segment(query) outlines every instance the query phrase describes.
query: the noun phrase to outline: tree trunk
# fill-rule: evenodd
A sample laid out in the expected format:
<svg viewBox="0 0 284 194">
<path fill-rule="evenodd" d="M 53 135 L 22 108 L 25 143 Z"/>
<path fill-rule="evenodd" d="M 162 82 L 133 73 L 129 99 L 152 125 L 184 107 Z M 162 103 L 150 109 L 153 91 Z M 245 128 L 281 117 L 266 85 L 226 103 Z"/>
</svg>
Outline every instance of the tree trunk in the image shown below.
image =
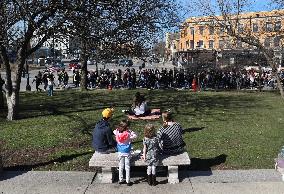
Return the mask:
<svg viewBox="0 0 284 194">
<path fill-rule="evenodd" d="M 284 95 L 283 86 L 282 86 L 280 77 L 278 73 L 275 74 L 277 82 L 277 86 L 280 92 L 281 96 L 281 97 L 284 101 Z"/>
<path fill-rule="evenodd" d="M 23 67 L 25 63 L 25 58 L 23 57 L 23 53 L 19 51 L 18 56 L 18 60 L 16 61 L 17 67 L 16 71 L 12 76 L 10 71 L 9 73 L 11 74 L 8 76 L 7 75 L 7 80 L 8 84 L 10 82 L 9 90 L 6 93 L 6 98 L 8 111 L 7 116 L 7 120 L 12 121 L 12 120 L 16 120 L 18 118 L 19 108 L 19 97 L 20 89 L 21 77 L 23 69 Z"/>
<path fill-rule="evenodd" d="M 3 109 L 4 107 L 4 96 L 2 95 L 4 95 L 2 90 L 0 87 L 0 109 Z"/>
<path fill-rule="evenodd" d="M 277 82 L 277 86 L 279 90 L 282 100 L 284 100 L 284 93 L 283 88 L 282 86 L 280 77 L 277 71 L 277 66 L 274 60 L 273 61 L 274 55 L 273 51 L 269 50 L 266 52 L 264 49 L 263 52 L 268 62 L 268 63 L 272 69 L 272 75 L 276 77 Z"/>
<path fill-rule="evenodd" d="M 86 91 L 87 89 L 88 82 L 87 75 L 88 74 L 87 67 L 87 63 L 88 57 L 86 55 L 82 54 L 82 58 L 81 63 L 82 63 L 81 74 L 81 80 L 80 87 L 81 91 Z"/>
<path fill-rule="evenodd" d="M 14 90 L 10 96 L 7 92 L 6 96 L 7 104 L 8 109 L 7 120 L 11 121 L 17 119 L 18 115 L 19 98 L 19 92 L 18 90 Z"/>
</svg>

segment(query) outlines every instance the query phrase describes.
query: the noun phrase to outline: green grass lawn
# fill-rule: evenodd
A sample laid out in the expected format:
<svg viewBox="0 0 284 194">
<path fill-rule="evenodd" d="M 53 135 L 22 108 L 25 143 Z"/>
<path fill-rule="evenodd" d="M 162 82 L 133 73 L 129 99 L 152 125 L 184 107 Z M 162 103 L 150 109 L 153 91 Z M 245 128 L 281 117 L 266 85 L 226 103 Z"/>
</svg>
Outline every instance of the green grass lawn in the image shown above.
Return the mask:
<svg viewBox="0 0 284 194">
<path fill-rule="evenodd" d="M 206 92 L 194 93 L 187 91 L 179 91 L 169 90 L 163 91 L 149 90 L 140 90 L 150 102 L 151 108 L 171 109 L 175 116 L 175 120 L 181 123 L 186 130 L 184 137 L 189 155 L 193 158 L 193 169 L 240 169 L 263 168 L 273 168 L 275 158 L 284 142 L 284 102 L 280 100 L 279 95 L 274 93 L 224 92 Z M 97 90 L 85 92 L 70 90 L 69 91 L 55 92 L 55 96 L 49 97 L 44 93 L 21 93 L 20 119 L 9 123 L 5 119 L 5 111 L 1 110 L 0 117 L 0 140 L 5 169 L 11 170 L 27 169 L 46 170 L 90 170 L 87 163 L 93 152 L 91 145 L 92 135 L 92 129 L 100 118 L 102 109 L 112 104 L 116 105 L 115 113 L 111 123 L 113 127 L 126 116 L 120 111 L 130 106 L 132 97 L 137 90 Z M 131 121 L 131 128 L 139 134 L 139 138 L 133 143 L 136 149 L 142 149 L 143 128 L 147 121 Z M 158 121 L 152 121 L 158 128 L 162 122 Z"/>
</svg>

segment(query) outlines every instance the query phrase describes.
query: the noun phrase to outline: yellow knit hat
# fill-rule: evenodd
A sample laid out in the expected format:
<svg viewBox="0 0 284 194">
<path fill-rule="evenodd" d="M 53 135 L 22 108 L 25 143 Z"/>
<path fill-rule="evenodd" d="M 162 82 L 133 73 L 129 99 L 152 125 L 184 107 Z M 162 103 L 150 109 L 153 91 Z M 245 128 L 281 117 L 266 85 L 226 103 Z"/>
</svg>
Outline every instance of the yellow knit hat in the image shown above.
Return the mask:
<svg viewBox="0 0 284 194">
<path fill-rule="evenodd" d="M 107 108 L 102 111 L 102 116 L 105 118 L 110 118 L 111 117 L 113 113 L 113 109 L 109 108 Z"/>
</svg>

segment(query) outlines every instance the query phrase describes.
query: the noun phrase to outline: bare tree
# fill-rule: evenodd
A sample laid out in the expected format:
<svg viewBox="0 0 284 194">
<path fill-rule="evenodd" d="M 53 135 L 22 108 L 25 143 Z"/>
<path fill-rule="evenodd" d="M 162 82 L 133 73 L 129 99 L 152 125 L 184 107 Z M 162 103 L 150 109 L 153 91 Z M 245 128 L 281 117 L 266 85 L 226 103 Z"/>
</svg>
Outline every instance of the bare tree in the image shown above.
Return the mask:
<svg viewBox="0 0 284 194">
<path fill-rule="evenodd" d="M 280 77 L 277 71 L 278 60 L 272 47 L 266 47 L 265 42 L 260 39 L 260 34 L 270 36 L 276 37 L 280 40 L 278 41 L 283 40 L 284 34 L 283 29 L 271 30 L 271 32 L 267 32 L 264 30 L 262 30 L 258 33 L 253 33 L 251 19 L 253 18 L 249 17 L 244 19 L 242 16 L 243 12 L 248 11 L 248 8 L 252 6 L 251 1 L 245 0 L 202 0 L 196 1 L 192 0 L 191 3 L 195 3 L 195 9 L 200 10 L 202 14 L 208 16 L 207 18 L 214 22 L 210 25 L 214 27 L 222 28 L 226 30 L 227 35 L 231 37 L 233 41 L 240 41 L 255 48 L 260 52 L 263 53 L 269 65 L 272 69 L 272 72 L 276 79 L 277 83 L 282 99 L 284 99 L 284 95 L 283 88 Z M 279 17 L 283 17 L 283 12 L 279 11 L 274 13 Z M 276 0 L 276 4 L 284 1 Z M 247 19 L 246 23 L 242 22 Z"/>
<path fill-rule="evenodd" d="M 64 21 L 63 16 L 62 18 L 64 12 L 60 12 L 68 7 L 68 2 L 52 0 L 48 1 L 36 0 L 1 0 L 0 5 L 0 13 L 1 11 L 0 20 L 1 25 L 0 32 L 0 57 L 4 65 L 6 73 L 6 82 L 4 90 L 5 90 L 8 110 L 7 119 L 9 120 L 13 120 L 17 118 L 19 109 L 19 96 L 21 77 L 25 62 L 29 55 L 30 55 L 42 46 L 42 45 L 54 32 L 56 30 L 60 28 Z M 17 53 L 16 60 L 13 65 L 9 59 L 8 53 L 11 49 Z M 33 38 L 38 38 L 38 41 L 32 48 L 30 44 Z"/>
<path fill-rule="evenodd" d="M 53 0 L 46 1 L 40 0 L 2 0 L 0 3 L 0 22 L 2 26 L 0 30 L 0 57 L 6 70 L 6 78 L 5 91 L 8 110 L 7 119 L 12 120 L 17 119 L 19 108 L 19 96 L 21 77 L 25 62 L 28 57 L 43 45 L 45 41 L 58 32 L 67 35 L 73 35 L 78 37 L 81 42 L 81 58 L 83 69 L 82 89 L 86 89 L 87 61 L 93 52 L 102 48 L 112 48 L 108 46 L 119 48 L 124 48 L 124 50 L 129 52 L 136 51 L 149 43 L 149 41 L 154 39 L 157 32 L 166 27 L 172 26 L 178 23 L 176 10 L 174 0 L 114 0 L 110 1 L 96 0 L 86 0 L 82 1 L 76 0 L 67 0 L 63 1 Z M 9 59 L 9 52 L 11 49 L 17 53 L 16 61 L 13 64 Z M 32 39 L 37 39 L 35 44 L 31 45 Z"/>
</svg>

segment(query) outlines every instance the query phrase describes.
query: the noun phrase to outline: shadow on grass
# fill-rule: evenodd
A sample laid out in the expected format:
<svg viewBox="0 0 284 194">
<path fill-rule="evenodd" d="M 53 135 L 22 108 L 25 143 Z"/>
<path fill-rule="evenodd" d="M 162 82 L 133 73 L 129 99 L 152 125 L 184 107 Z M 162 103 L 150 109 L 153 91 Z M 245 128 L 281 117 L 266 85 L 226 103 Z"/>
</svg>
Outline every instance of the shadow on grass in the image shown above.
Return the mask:
<svg viewBox="0 0 284 194">
<path fill-rule="evenodd" d="M 131 106 L 131 98 L 137 90 L 129 91 L 117 91 L 108 92 L 102 91 L 88 92 L 70 91 L 72 92 L 66 91 L 59 92 L 52 98 L 47 97 L 45 94 L 27 93 L 22 93 L 22 102 L 20 102 L 21 108 L 20 119 L 52 115 L 55 114 L 54 107 L 62 112 L 56 114 L 65 114 L 79 112 L 77 113 L 88 111 L 96 111 L 102 109 L 116 103 L 116 107 L 126 108 Z M 207 110 L 224 109 L 238 111 L 239 109 L 255 107 L 258 102 L 257 97 L 253 96 L 233 94 L 230 93 L 226 94 L 215 94 L 207 93 L 195 95 L 186 91 L 177 92 L 169 90 L 165 91 L 153 91 L 146 91 L 144 92 L 151 108 L 160 108 L 161 110 L 172 109 L 175 114 L 179 114 L 193 116 L 203 114 L 211 114 Z M 189 106 L 189 109 L 185 108 Z"/>
<path fill-rule="evenodd" d="M 29 171 L 39 167 L 45 166 L 56 163 L 63 163 L 74 159 L 79 157 L 93 153 L 93 151 L 89 151 L 87 152 L 81 153 L 69 155 L 64 155 L 58 158 L 45 162 L 38 163 L 29 165 L 18 165 L 14 166 L 6 167 L 3 168 L 4 171 Z"/>
<path fill-rule="evenodd" d="M 227 156 L 226 154 L 222 154 L 213 158 L 205 159 L 195 158 L 191 158 L 191 165 L 189 167 L 190 170 L 199 171 L 211 171 L 211 167 L 213 167 L 221 164 L 226 162 Z"/>
<path fill-rule="evenodd" d="M 192 127 L 194 128 L 190 128 L 184 129 L 184 133 L 188 132 L 189 133 L 199 131 L 205 129 L 205 127 Z"/>
</svg>

